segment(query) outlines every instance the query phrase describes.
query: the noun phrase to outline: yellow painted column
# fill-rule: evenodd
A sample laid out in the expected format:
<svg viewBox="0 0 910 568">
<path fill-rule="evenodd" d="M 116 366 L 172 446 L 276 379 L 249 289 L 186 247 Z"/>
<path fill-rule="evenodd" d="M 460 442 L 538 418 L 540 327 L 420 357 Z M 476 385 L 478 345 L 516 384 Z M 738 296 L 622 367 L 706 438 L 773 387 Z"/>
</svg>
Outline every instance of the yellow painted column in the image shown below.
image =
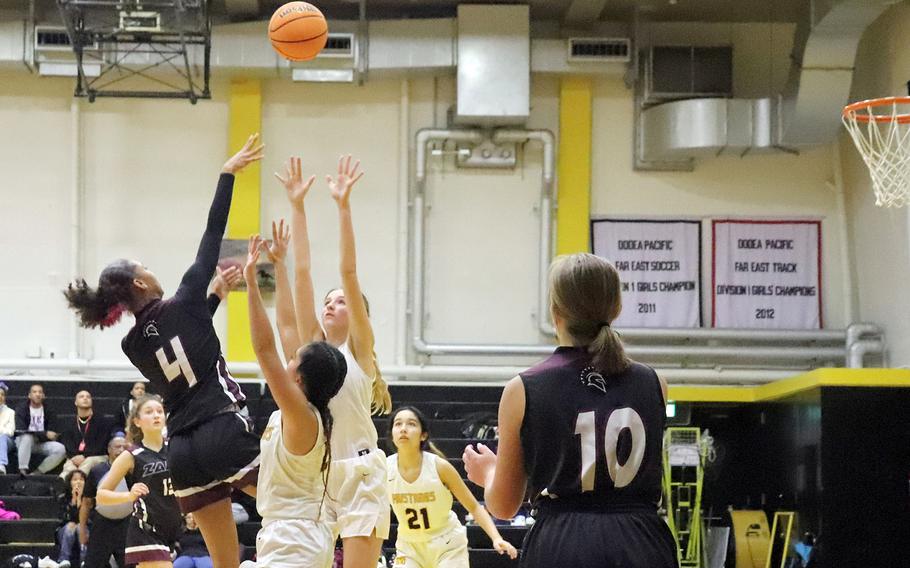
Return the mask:
<svg viewBox="0 0 910 568">
<path fill-rule="evenodd" d="M 227 226 L 227 239 L 246 239 L 252 234 L 260 231 L 260 209 L 261 167 L 258 162 L 250 165 L 236 177 L 232 203 Z M 252 133 L 261 132 L 261 88 L 259 80 L 235 80 L 231 83 L 229 102 L 229 155 L 240 149 Z M 229 294 L 228 301 L 227 360 L 232 361 L 255 361 L 255 355 L 252 348 L 247 301 L 247 292 L 240 291 Z"/>
<path fill-rule="evenodd" d="M 590 252 L 590 212 L 592 109 L 592 87 L 590 78 L 568 77 L 561 80 L 560 88 L 557 213 L 556 240 L 556 254 L 566 254 L 580 252 Z"/>
</svg>

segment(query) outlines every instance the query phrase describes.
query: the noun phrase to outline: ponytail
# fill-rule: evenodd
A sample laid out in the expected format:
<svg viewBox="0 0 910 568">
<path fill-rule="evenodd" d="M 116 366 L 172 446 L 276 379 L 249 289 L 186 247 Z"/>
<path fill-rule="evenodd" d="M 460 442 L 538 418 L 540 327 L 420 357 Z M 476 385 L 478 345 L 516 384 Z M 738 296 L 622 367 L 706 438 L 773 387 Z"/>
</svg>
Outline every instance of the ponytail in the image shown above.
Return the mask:
<svg viewBox="0 0 910 568">
<path fill-rule="evenodd" d="M 379 415 L 388 414 L 392 408 L 392 401 L 388 386 L 381 374 L 378 364 L 375 348 L 372 352 L 372 358 L 374 369 L 374 373 L 372 385 L 372 393 L 371 408 L 372 414 Z"/>
<path fill-rule="evenodd" d="M 318 410 L 324 437 L 324 451 L 320 470 L 324 481 L 323 503 L 326 495 L 332 458 L 331 449 L 331 440 L 334 420 L 329 407 L 329 402 L 339 391 L 343 385 L 348 369 L 344 355 L 336 348 L 323 341 L 310 343 L 303 349 L 297 369 L 302 381 L 302 388 L 307 400 Z"/>
<path fill-rule="evenodd" d="M 135 272 L 135 263 L 121 259 L 110 264 L 102 271 L 97 289 L 90 288 L 83 278 L 69 284 L 63 292 L 70 308 L 78 314 L 81 327 L 102 329 L 116 325 L 132 301 L 132 282 Z"/>
<path fill-rule="evenodd" d="M 559 256 L 551 265 L 549 272 L 549 291 L 551 311 L 562 318 L 575 345 L 587 345 L 589 353 L 593 356 L 594 367 L 603 375 L 613 375 L 625 371 L 631 364 L 618 334 L 610 325 L 619 316 L 622 308 L 621 295 L 621 280 L 614 266 L 604 259 L 588 253 Z"/>
<path fill-rule="evenodd" d="M 589 351 L 593 356 L 593 366 L 606 375 L 618 374 L 626 370 L 630 366 L 630 361 L 625 352 L 624 347 L 618 333 L 607 323 L 603 322 L 597 334 L 589 347 Z"/>
</svg>

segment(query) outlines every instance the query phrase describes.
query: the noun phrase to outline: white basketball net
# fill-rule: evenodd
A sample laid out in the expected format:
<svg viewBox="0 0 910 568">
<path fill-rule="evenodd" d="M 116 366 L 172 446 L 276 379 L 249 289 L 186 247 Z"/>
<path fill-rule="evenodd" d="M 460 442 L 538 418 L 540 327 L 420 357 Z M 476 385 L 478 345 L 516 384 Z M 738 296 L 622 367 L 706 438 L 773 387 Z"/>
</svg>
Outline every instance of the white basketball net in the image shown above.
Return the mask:
<svg viewBox="0 0 910 568">
<path fill-rule="evenodd" d="M 898 111 L 898 101 L 885 106 L 867 107 L 845 112 L 841 118 L 870 172 L 877 206 L 890 207 L 902 207 L 910 203 L 910 124 L 901 124 L 901 115 Z M 890 117 L 886 111 L 890 105 Z M 876 115 L 876 109 L 884 111 Z"/>
</svg>

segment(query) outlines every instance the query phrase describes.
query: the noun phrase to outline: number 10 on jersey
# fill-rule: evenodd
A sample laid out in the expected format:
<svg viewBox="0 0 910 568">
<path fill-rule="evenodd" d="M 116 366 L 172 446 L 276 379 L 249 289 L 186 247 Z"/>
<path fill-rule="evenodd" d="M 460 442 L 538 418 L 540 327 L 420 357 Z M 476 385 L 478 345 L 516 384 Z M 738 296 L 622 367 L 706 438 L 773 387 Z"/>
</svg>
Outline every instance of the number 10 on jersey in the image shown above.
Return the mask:
<svg viewBox="0 0 910 568">
<path fill-rule="evenodd" d="M 646 440 L 644 425 L 640 416 L 633 408 L 621 408 L 613 411 L 606 422 L 603 439 L 605 463 L 597 464 L 596 431 L 596 411 L 581 412 L 577 416 L 574 434 L 580 435 L 581 465 L 580 479 L 582 492 L 589 492 L 595 489 L 596 469 L 606 467 L 615 488 L 621 488 L 630 484 L 637 474 L 643 460 Z M 631 435 L 631 451 L 624 464 L 620 465 L 617 455 L 617 449 L 620 433 L 627 428 Z"/>
</svg>

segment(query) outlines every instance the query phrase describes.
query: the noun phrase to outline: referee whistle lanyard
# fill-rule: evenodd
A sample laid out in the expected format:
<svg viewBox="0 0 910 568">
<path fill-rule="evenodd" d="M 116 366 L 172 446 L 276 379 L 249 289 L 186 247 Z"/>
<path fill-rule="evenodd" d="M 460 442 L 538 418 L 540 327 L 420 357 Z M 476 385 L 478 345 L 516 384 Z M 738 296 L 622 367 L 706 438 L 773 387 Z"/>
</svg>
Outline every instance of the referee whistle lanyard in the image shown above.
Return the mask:
<svg viewBox="0 0 910 568">
<path fill-rule="evenodd" d="M 89 430 L 90 423 L 92 416 L 90 415 L 86 420 L 84 424 L 84 431 L 80 426 L 81 422 L 79 417 L 77 414 L 76 418 L 77 426 L 77 430 L 81 433 L 82 437 L 77 450 L 81 453 L 85 450 L 86 444 L 85 439 Z"/>
</svg>

